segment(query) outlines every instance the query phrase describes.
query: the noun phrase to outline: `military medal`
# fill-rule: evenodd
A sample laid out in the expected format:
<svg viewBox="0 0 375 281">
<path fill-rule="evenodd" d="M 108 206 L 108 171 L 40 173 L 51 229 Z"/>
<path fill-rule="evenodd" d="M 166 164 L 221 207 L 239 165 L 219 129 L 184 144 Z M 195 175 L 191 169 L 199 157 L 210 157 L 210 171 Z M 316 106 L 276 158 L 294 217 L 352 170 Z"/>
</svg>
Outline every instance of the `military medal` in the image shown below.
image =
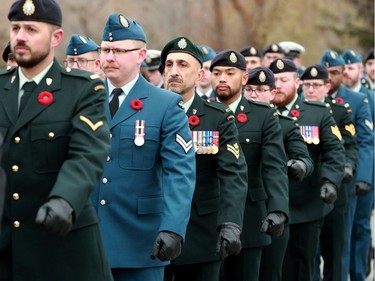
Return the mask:
<svg viewBox="0 0 375 281">
<path fill-rule="evenodd" d="M 144 144 L 145 140 L 144 141 L 145 131 L 145 120 L 136 120 L 135 125 L 135 137 L 134 142 L 136 146 L 141 146 Z"/>
<path fill-rule="evenodd" d="M 204 151 L 203 150 L 202 143 L 203 145 L 202 131 L 198 131 L 197 134 L 197 149 L 196 153 L 199 154 L 203 154 Z"/>
<path fill-rule="evenodd" d="M 317 126 L 312 126 L 312 143 L 316 145 L 318 145 L 320 143 L 319 134 L 319 127 Z"/>
<path fill-rule="evenodd" d="M 306 143 L 311 144 L 312 142 L 312 127 L 310 126 L 306 126 L 306 132 L 305 130 L 306 134 Z"/>
<path fill-rule="evenodd" d="M 212 150 L 212 154 L 217 154 L 219 150 L 219 132 L 217 131 L 213 131 L 213 136 L 212 145 L 213 143 Z"/>
</svg>

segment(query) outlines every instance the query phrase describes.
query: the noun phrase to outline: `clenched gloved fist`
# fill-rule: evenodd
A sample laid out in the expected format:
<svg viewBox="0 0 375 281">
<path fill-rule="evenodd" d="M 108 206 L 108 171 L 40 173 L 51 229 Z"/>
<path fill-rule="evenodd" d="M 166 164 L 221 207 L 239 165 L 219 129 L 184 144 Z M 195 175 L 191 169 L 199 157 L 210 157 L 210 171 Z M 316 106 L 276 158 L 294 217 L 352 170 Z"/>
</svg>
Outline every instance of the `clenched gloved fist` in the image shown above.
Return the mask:
<svg viewBox="0 0 375 281">
<path fill-rule="evenodd" d="M 287 162 L 288 172 L 288 177 L 295 181 L 299 182 L 302 181 L 306 173 L 306 164 L 303 162 L 304 161 L 291 159 Z"/>
<path fill-rule="evenodd" d="M 51 198 L 48 202 L 44 204 L 39 208 L 35 221 L 38 224 L 42 225 L 49 233 L 56 234 L 63 236 L 67 235 L 71 229 L 73 224 L 73 209 L 67 201 L 61 198 Z"/>
<path fill-rule="evenodd" d="M 369 184 L 365 182 L 357 182 L 355 183 L 354 192 L 353 190 L 354 195 L 360 196 L 364 196 L 370 193 L 370 188 L 371 188 Z"/>
<path fill-rule="evenodd" d="M 335 185 L 329 182 L 326 182 L 321 186 L 320 191 L 320 196 L 325 203 L 333 203 L 336 201 L 337 197 L 337 189 Z"/>
<path fill-rule="evenodd" d="M 284 228 L 284 224 L 286 220 L 286 216 L 281 212 L 272 212 L 267 215 L 267 216 L 263 222 L 263 223 L 260 230 L 261 232 L 269 234 L 269 235 L 278 236 L 282 235 Z"/>
<path fill-rule="evenodd" d="M 241 232 L 240 228 L 237 224 L 233 223 L 223 223 L 220 228 L 219 236 L 217 242 L 216 251 L 216 255 L 220 256 L 221 260 L 223 260 L 229 255 L 236 255 L 240 253 L 241 249 L 241 243 L 240 236 Z"/>
<path fill-rule="evenodd" d="M 349 183 L 353 180 L 354 174 L 354 170 L 351 164 L 350 163 L 346 163 L 345 165 L 344 176 L 342 182 L 345 183 Z"/>
<path fill-rule="evenodd" d="M 168 261 L 173 260 L 178 257 L 181 253 L 182 245 L 182 237 L 179 235 L 172 232 L 166 231 L 161 231 L 156 238 L 153 245 L 151 256 L 152 259 L 158 258 L 162 261 Z"/>
</svg>

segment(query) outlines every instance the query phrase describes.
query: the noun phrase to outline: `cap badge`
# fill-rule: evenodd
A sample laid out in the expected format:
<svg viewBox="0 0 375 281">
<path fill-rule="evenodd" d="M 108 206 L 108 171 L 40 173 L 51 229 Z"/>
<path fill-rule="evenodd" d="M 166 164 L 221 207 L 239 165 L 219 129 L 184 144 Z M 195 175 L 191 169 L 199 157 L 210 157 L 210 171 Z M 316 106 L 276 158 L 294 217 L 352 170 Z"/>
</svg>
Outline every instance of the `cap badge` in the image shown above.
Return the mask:
<svg viewBox="0 0 375 281">
<path fill-rule="evenodd" d="M 356 53 L 352 50 L 350 51 L 352 56 L 355 57 L 356 57 Z"/>
<path fill-rule="evenodd" d="M 129 24 L 125 17 L 122 15 L 120 15 L 119 18 L 120 24 L 125 28 L 129 28 Z"/>
<path fill-rule="evenodd" d="M 26 0 L 23 6 L 23 13 L 28 16 L 30 16 L 34 14 L 35 10 L 35 6 L 33 2 L 31 1 L 33 0 Z"/>
<path fill-rule="evenodd" d="M 255 53 L 257 53 L 255 48 L 253 47 L 251 47 L 250 50 L 250 54 L 255 55 L 257 54 Z"/>
<path fill-rule="evenodd" d="M 208 51 L 206 47 L 202 47 L 203 52 L 204 52 L 207 56 L 209 52 Z"/>
<path fill-rule="evenodd" d="M 178 43 L 178 47 L 181 49 L 185 49 L 187 47 L 187 43 L 185 38 L 181 38 Z"/>
<path fill-rule="evenodd" d="M 87 41 L 83 36 L 79 35 L 79 39 L 85 44 L 89 43 Z"/>
<path fill-rule="evenodd" d="M 284 64 L 282 60 L 277 60 L 276 65 L 277 68 L 281 70 L 284 69 Z"/>
<path fill-rule="evenodd" d="M 149 56 L 147 56 L 146 59 L 146 63 L 148 63 L 148 64 L 152 62 L 152 58 Z"/>
<path fill-rule="evenodd" d="M 310 73 L 312 77 L 316 77 L 318 74 L 318 72 L 316 68 L 314 67 L 313 67 L 310 72 Z"/>
<path fill-rule="evenodd" d="M 229 58 L 232 63 L 236 63 L 237 61 L 237 55 L 236 57 L 235 53 L 232 52 L 229 57 Z"/>
<path fill-rule="evenodd" d="M 334 52 L 332 51 L 331 50 L 330 55 L 332 59 L 336 59 L 336 56 Z"/>
<path fill-rule="evenodd" d="M 277 52 L 278 50 L 278 46 L 275 44 L 273 44 L 271 48 L 273 50 L 271 51 Z"/>
<path fill-rule="evenodd" d="M 264 72 L 262 70 L 259 75 L 259 81 L 262 82 L 262 83 L 266 81 L 266 76 Z"/>
</svg>

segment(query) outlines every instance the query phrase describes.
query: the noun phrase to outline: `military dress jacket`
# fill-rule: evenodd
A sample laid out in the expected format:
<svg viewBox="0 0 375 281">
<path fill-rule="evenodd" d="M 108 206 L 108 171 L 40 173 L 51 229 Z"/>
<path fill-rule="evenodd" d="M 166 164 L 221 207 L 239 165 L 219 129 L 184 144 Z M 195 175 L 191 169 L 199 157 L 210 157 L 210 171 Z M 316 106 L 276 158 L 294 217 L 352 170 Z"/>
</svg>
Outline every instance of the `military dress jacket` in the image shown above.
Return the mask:
<svg viewBox="0 0 375 281">
<path fill-rule="evenodd" d="M 100 224 L 106 251 L 112 268 L 140 268 L 164 266 L 170 262 L 162 262 L 158 259 L 152 260 L 150 256 L 154 241 L 160 231 L 171 231 L 184 238 L 190 214 L 190 209 L 195 183 L 195 156 L 191 134 L 180 96 L 167 90 L 156 87 L 149 83 L 140 75 L 138 79 L 119 108 L 116 114 L 111 118 L 108 100 L 106 106 L 106 112 L 111 132 L 112 146 L 107 162 L 97 188 L 93 193 L 92 198 L 100 219 Z"/>
<path fill-rule="evenodd" d="M 355 182 L 366 182 L 370 184 L 373 182 L 373 175 L 374 151 L 373 119 L 371 115 L 368 100 L 364 94 L 352 91 L 345 86 L 341 85 L 336 95 L 336 99 L 341 98 L 344 103 L 348 103 L 352 111 L 352 115 L 356 133 L 358 149 L 358 161 L 357 161 L 355 178 L 352 183 L 347 185 L 349 190 L 353 190 Z"/>
<path fill-rule="evenodd" d="M 98 217 L 91 203 L 89 196 L 102 172 L 110 145 L 109 130 L 105 115 L 104 106 L 106 93 L 102 80 L 96 75 L 83 71 L 64 68 L 55 60 L 52 66 L 32 93 L 23 111 L 18 115 L 18 98 L 19 84 L 18 67 L 0 72 L 0 133 L 4 136 L 2 165 L 7 175 L 7 185 L 4 216 L 2 222 L 3 233 L 0 237 L 0 267 L 8 262 L 13 264 L 13 280 L 112 280 L 110 271 L 104 252 L 98 225 Z M 45 228 L 36 224 L 35 220 L 38 209 L 52 197 L 62 197 L 73 207 L 75 219 L 72 230 L 64 237 L 48 233 Z M 0 275 L 4 277 L 5 272 L 0 269 Z M 7 254 L 8 249 L 13 252 Z"/>
<path fill-rule="evenodd" d="M 283 144 L 281 127 L 280 127 L 278 115 L 275 110 L 267 104 L 260 102 L 250 101 L 242 97 L 238 105 L 235 113 L 236 123 L 239 133 L 239 140 L 246 159 L 248 172 L 248 191 L 241 240 L 244 248 L 258 247 L 270 244 L 271 240 L 270 236 L 260 232 L 262 222 L 266 217 L 268 213 L 275 211 L 285 213 L 288 222 L 289 211 L 288 202 L 288 181 L 286 164 L 287 160 Z"/>
<path fill-rule="evenodd" d="M 304 100 L 298 97 L 288 115 L 296 117 L 303 137 L 306 142 L 310 156 L 314 164 L 314 172 L 309 176 L 304 178 L 303 182 L 289 182 L 290 224 L 304 223 L 320 219 L 329 213 L 333 208 L 333 204 L 325 203 L 320 197 L 320 188 L 325 181 L 329 181 L 339 188 L 344 173 L 345 153 L 341 135 L 336 123 L 331 115 L 330 110 L 321 102 L 312 102 Z"/>
<path fill-rule="evenodd" d="M 186 264 L 199 263 L 219 260 L 219 256 L 215 254 L 220 225 L 230 222 L 242 227 L 244 209 L 247 191 L 247 170 L 244 155 L 239 145 L 238 134 L 232 111 L 225 105 L 214 101 L 201 99 L 196 93 L 193 102 L 187 111 L 196 149 L 196 166 L 197 170 L 196 185 L 191 208 L 191 216 L 187 230 L 186 240 L 183 246 L 181 256 L 175 260 L 175 264 Z M 214 142 L 219 150 L 212 150 Z M 203 137 L 211 135 L 215 138 L 206 139 Z"/>
</svg>

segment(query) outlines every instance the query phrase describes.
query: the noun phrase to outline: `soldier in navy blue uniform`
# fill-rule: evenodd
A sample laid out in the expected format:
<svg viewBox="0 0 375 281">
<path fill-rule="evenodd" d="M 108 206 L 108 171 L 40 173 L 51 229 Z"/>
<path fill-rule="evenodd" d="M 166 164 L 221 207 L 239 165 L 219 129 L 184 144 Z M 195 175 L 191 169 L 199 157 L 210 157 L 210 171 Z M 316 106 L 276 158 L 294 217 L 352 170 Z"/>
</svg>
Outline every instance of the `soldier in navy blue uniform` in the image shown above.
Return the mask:
<svg viewBox="0 0 375 281">
<path fill-rule="evenodd" d="M 203 77 L 202 62 L 202 54 L 196 45 L 185 37 L 178 37 L 167 43 L 162 52 L 161 59 L 165 67 L 164 74 L 164 83 L 168 89 L 181 95 L 185 102 L 184 106 L 192 132 L 196 156 L 197 177 L 195 190 L 191 208 L 191 217 L 187 229 L 186 242 L 183 246 L 181 256 L 177 258 L 166 269 L 166 280 L 183 281 L 218 281 L 221 263 L 228 255 L 234 255 L 239 253 L 241 249 L 240 235 L 242 228 L 248 180 L 245 158 L 238 141 L 238 134 L 233 114 L 228 107 L 215 101 L 202 99 L 195 91 L 195 84 Z"/>
<path fill-rule="evenodd" d="M 165 266 L 180 254 L 190 213 L 190 206 L 195 184 L 195 158 L 191 134 L 180 96 L 150 84 L 140 74 L 140 67 L 146 56 L 146 36 L 140 24 L 117 13 L 109 15 L 102 34 L 102 41 L 99 49 L 101 66 L 106 76 L 105 84 L 108 91 L 107 103 L 105 109 L 110 128 L 112 140 L 112 147 L 97 189 L 93 193 L 92 199 L 99 216 L 106 251 L 115 281 L 139 280 L 158 281 L 163 280 Z"/>
<path fill-rule="evenodd" d="M 235 114 L 235 119 L 239 134 L 239 140 L 246 159 L 249 179 L 247 187 L 248 188 L 241 240 L 243 248 L 239 255 L 228 257 L 224 262 L 226 280 L 235 281 L 258 280 L 263 247 L 271 243 L 271 236 L 281 236 L 284 229 L 284 224 L 288 222 L 289 213 L 288 200 L 288 191 L 287 162 L 282 139 L 282 133 L 277 112 L 266 103 L 247 100 L 242 94 L 242 88 L 246 83 L 248 76 L 246 69 L 246 60 L 239 52 L 232 50 L 226 50 L 219 53 L 213 60 L 211 64 L 212 78 L 212 84 L 219 101 L 229 106 Z"/>
<path fill-rule="evenodd" d="M 344 149 L 340 132 L 329 110 L 323 103 L 304 101 L 297 94 L 297 89 L 300 83 L 296 67 L 293 62 L 287 59 L 277 59 L 271 63 L 270 68 L 275 75 L 276 93 L 272 103 L 277 106 L 281 113 L 290 116 L 296 117 L 303 137 L 307 145 L 310 156 L 314 162 L 314 172 L 300 182 L 289 182 L 290 230 L 290 236 L 283 264 L 282 280 L 312 280 L 313 276 L 314 262 L 321 228 L 325 217 L 333 208 L 333 204 L 337 198 L 337 193 L 344 173 Z"/>
<path fill-rule="evenodd" d="M 321 59 L 321 63 L 327 67 L 331 86 L 329 93 L 329 97 L 337 99 L 341 98 L 344 102 L 349 104 L 352 111 L 354 125 L 356 130 L 358 149 L 358 161 L 356 167 L 354 180 L 349 184 L 347 184 L 349 199 L 347 215 L 347 220 L 345 229 L 343 257 L 342 280 L 346 280 L 348 278 L 351 258 L 356 261 L 356 265 L 352 269 L 351 277 L 354 281 L 356 277 L 361 279 L 357 274 L 364 276 L 366 275 L 367 261 L 370 239 L 370 226 L 364 222 L 364 225 L 353 224 L 358 202 L 358 196 L 364 196 L 368 195 L 371 189 L 373 170 L 374 155 L 373 140 L 373 123 L 367 97 L 361 93 L 352 91 L 342 84 L 345 62 L 341 55 L 332 50 L 326 50 Z M 356 243 L 356 241 L 362 241 L 361 244 L 357 244 L 356 248 L 362 251 L 351 249 Z M 360 237 L 367 237 L 364 241 Z"/>
</svg>

